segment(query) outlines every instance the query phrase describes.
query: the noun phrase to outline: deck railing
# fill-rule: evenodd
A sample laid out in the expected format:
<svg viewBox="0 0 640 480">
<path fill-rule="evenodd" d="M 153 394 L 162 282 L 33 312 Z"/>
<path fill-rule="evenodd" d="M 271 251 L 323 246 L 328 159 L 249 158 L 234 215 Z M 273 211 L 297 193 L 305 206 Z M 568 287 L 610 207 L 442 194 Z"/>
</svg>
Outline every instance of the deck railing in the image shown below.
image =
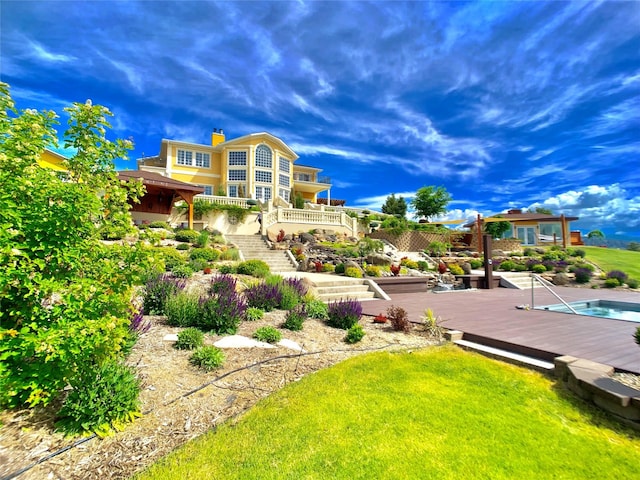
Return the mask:
<svg viewBox="0 0 640 480">
<path fill-rule="evenodd" d="M 551 288 L 552 284 L 543 278 L 536 274 L 531 273 L 531 277 L 532 281 L 531 296 L 532 303 L 531 304 L 531 309 L 535 308 L 534 290 L 534 281 L 536 281 L 554 296 L 565 306 L 574 314 L 578 315 L 579 313 L 564 300 L 555 292 Z"/>
<path fill-rule="evenodd" d="M 331 212 L 306 209 L 277 208 L 266 212 L 263 216 L 263 228 L 265 229 L 273 225 L 281 223 L 284 224 L 299 224 L 334 227 L 341 227 L 349 229 L 352 236 L 356 236 L 358 231 L 358 220 L 349 216 L 344 212 Z"/>
</svg>

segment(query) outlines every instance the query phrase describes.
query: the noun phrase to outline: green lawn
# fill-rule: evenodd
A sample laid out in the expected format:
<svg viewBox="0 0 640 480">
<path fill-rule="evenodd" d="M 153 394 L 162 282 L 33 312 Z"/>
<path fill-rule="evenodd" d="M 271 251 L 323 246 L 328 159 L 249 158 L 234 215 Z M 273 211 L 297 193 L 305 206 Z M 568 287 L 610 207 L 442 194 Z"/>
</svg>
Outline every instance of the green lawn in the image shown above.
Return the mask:
<svg viewBox="0 0 640 480">
<path fill-rule="evenodd" d="M 179 449 L 136 478 L 140 480 L 163 479 L 449 479 L 472 478 L 495 479 L 606 479 L 637 478 L 640 467 L 640 435 L 621 427 L 598 410 L 578 400 L 550 379 L 529 370 L 507 365 L 449 345 L 410 353 L 376 353 L 357 357 L 302 379 L 265 399 L 237 421 L 228 423 Z"/>
<path fill-rule="evenodd" d="M 595 264 L 602 270 L 606 272 L 613 270 L 619 270 L 624 272 L 631 278 L 640 280 L 640 252 L 625 250 L 614 249 L 598 247 L 577 247 L 586 251 L 586 259 Z"/>
</svg>

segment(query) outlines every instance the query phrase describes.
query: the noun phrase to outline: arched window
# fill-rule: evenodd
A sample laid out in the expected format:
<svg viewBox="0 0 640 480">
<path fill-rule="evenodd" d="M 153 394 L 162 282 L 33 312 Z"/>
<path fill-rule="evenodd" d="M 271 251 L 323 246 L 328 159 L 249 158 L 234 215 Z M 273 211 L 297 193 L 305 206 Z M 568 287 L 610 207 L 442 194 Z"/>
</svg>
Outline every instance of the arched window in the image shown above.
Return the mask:
<svg viewBox="0 0 640 480">
<path fill-rule="evenodd" d="M 272 153 L 270 149 L 265 145 L 259 145 L 256 149 L 255 159 L 255 163 L 256 167 L 260 167 L 272 169 Z"/>
</svg>

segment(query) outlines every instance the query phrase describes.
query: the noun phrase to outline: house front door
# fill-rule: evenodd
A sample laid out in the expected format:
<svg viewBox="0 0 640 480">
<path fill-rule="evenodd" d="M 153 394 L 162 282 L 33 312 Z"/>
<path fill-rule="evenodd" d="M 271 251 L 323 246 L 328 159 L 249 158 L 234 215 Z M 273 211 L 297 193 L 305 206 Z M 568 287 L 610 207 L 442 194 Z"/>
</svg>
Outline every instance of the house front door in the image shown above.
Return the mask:
<svg viewBox="0 0 640 480">
<path fill-rule="evenodd" d="M 517 236 L 520 241 L 522 245 L 536 245 L 536 240 L 535 227 L 517 227 Z"/>
</svg>

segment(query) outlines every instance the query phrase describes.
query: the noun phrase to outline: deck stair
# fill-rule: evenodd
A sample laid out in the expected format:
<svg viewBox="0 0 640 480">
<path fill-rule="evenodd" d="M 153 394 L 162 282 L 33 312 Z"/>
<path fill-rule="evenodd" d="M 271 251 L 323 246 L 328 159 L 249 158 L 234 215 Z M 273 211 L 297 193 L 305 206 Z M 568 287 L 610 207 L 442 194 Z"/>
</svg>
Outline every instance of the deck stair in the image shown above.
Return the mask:
<svg viewBox="0 0 640 480">
<path fill-rule="evenodd" d="M 361 301 L 372 300 L 381 297 L 380 290 L 375 288 L 375 286 L 368 281 L 363 279 L 327 276 L 327 280 L 320 280 L 314 279 L 313 281 L 316 292 L 316 296 L 325 303 L 341 300 L 353 299 Z"/>
<path fill-rule="evenodd" d="M 275 273 L 282 272 L 292 272 L 296 271 L 296 267 L 291 260 L 286 251 L 282 250 L 272 250 L 264 238 L 259 235 L 225 235 L 226 239 L 237 246 L 241 253 L 241 257 L 245 260 L 257 259 L 262 260 L 269 265 L 271 272 Z"/>
<path fill-rule="evenodd" d="M 500 286 L 502 287 L 518 289 L 523 290 L 532 288 L 532 280 L 530 272 L 501 272 L 500 275 Z M 533 288 L 540 288 L 543 286 L 538 282 L 534 282 Z"/>
<path fill-rule="evenodd" d="M 552 373 L 554 369 L 554 363 L 537 358 L 490 346 L 462 339 L 452 341 L 457 345 L 464 349 L 474 351 L 486 356 L 514 364 L 531 368 L 546 373 Z"/>
</svg>

